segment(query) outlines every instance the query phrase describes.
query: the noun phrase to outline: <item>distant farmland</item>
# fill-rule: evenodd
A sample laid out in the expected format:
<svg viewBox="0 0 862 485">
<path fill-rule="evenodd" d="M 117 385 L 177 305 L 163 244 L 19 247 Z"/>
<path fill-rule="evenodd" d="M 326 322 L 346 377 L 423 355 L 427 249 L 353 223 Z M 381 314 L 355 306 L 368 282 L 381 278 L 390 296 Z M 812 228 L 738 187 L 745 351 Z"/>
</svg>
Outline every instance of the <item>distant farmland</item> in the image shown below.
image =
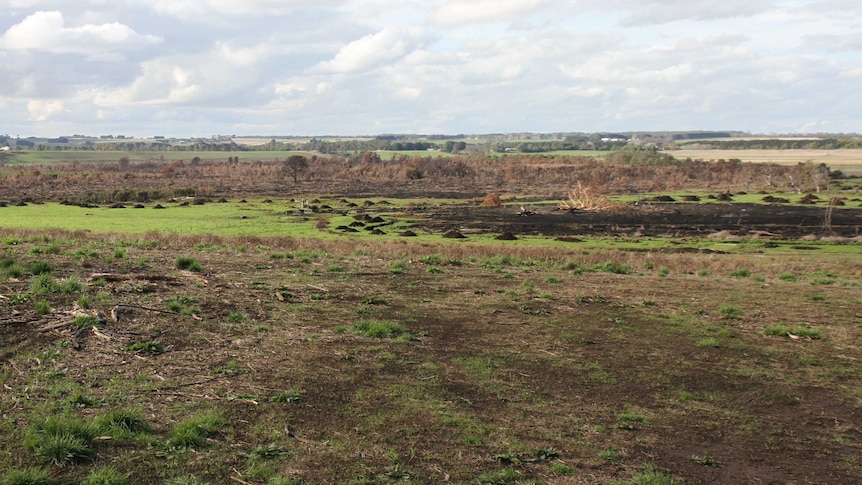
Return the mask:
<svg viewBox="0 0 862 485">
<path fill-rule="evenodd" d="M 774 163 L 782 165 L 794 165 L 801 162 L 810 161 L 816 163 L 824 163 L 834 170 L 840 170 L 849 175 L 862 175 L 862 149 L 815 150 L 811 149 L 789 149 L 785 150 L 771 149 L 727 150 L 704 149 L 694 150 L 682 150 L 671 150 L 663 152 L 683 161 L 686 158 L 707 160 L 732 159 L 738 159 L 744 162 L 765 163 Z"/>
</svg>

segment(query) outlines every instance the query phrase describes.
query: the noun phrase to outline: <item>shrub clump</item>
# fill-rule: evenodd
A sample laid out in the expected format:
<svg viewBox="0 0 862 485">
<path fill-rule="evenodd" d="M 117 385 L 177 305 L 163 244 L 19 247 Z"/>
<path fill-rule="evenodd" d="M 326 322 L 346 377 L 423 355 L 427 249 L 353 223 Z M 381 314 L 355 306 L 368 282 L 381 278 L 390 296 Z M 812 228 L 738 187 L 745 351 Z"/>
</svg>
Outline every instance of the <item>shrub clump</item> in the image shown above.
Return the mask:
<svg viewBox="0 0 862 485">
<path fill-rule="evenodd" d="M 186 270 L 194 272 L 199 272 L 203 269 L 200 263 L 197 259 L 190 257 L 179 257 L 176 262 L 176 268 L 182 270 Z"/>
</svg>

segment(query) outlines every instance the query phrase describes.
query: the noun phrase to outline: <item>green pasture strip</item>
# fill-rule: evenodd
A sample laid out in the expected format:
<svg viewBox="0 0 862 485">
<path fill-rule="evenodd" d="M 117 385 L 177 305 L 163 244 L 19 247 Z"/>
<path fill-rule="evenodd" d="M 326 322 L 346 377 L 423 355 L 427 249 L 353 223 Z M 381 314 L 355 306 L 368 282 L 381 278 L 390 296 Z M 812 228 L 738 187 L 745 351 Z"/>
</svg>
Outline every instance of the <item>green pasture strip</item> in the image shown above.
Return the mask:
<svg viewBox="0 0 862 485">
<path fill-rule="evenodd" d="M 150 205 L 143 209 L 113 209 L 105 207 L 85 208 L 54 203 L 38 204 L 33 204 L 23 207 L 9 207 L 0 209 L 0 227 L 16 229 L 46 229 L 87 230 L 97 233 L 123 233 L 136 234 L 155 232 L 189 235 L 195 234 L 275 236 L 281 235 L 304 236 L 317 234 L 313 219 L 306 220 L 283 213 L 293 209 L 275 205 L 227 204 L 190 205 L 183 207 L 168 204 L 166 209 L 156 210 Z"/>
</svg>

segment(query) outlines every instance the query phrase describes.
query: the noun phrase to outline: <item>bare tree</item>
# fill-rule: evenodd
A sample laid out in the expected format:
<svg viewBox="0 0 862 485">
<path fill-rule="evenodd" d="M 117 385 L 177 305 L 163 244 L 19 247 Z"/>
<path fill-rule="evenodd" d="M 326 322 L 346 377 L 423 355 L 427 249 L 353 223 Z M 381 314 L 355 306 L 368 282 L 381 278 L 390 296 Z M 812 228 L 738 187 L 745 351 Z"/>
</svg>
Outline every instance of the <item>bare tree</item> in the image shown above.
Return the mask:
<svg viewBox="0 0 862 485">
<path fill-rule="evenodd" d="M 291 176 L 294 182 L 297 182 L 299 175 L 308 169 L 308 160 L 306 157 L 299 155 L 292 155 L 285 160 L 284 167 L 285 172 Z"/>
</svg>

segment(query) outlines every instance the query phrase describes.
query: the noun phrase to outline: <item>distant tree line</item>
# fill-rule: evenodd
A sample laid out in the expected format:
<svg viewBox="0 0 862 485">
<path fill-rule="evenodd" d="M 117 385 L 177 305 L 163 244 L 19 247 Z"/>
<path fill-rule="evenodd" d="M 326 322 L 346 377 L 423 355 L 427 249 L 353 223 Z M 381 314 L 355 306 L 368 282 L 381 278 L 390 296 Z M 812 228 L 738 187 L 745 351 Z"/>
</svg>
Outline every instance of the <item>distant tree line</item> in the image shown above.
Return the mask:
<svg viewBox="0 0 862 485">
<path fill-rule="evenodd" d="M 827 139 L 744 139 L 712 140 L 708 141 L 700 140 L 695 143 L 699 147 L 706 147 L 714 149 L 722 149 L 726 150 L 741 149 L 815 149 L 824 150 L 862 148 L 862 138 L 851 139 L 847 139 L 825 138 Z M 690 147 L 690 144 L 677 144 L 677 148 L 685 148 Z"/>
</svg>

